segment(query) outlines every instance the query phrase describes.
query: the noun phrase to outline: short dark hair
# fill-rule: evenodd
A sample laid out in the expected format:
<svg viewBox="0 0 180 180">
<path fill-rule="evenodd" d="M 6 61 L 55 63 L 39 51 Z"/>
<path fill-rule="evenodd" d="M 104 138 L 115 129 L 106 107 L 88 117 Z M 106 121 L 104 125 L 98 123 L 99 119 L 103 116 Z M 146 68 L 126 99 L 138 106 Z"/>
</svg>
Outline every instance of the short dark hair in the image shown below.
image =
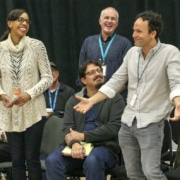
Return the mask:
<svg viewBox="0 0 180 180">
<path fill-rule="evenodd" d="M 149 25 L 149 33 L 153 32 L 151 31 L 156 31 L 157 33 L 155 38 L 158 39 L 161 33 L 163 28 L 163 24 L 162 17 L 161 15 L 150 10 L 149 11 L 145 11 L 137 15 L 135 19 L 136 21 L 138 18 L 142 18 L 144 22 L 145 21 L 148 21 Z"/>
<path fill-rule="evenodd" d="M 102 67 L 100 63 L 94 60 L 91 59 L 86 61 L 79 67 L 79 76 L 80 80 L 81 78 L 86 76 L 86 70 L 88 65 L 93 64 L 96 66 L 98 66 L 102 71 Z"/>
</svg>

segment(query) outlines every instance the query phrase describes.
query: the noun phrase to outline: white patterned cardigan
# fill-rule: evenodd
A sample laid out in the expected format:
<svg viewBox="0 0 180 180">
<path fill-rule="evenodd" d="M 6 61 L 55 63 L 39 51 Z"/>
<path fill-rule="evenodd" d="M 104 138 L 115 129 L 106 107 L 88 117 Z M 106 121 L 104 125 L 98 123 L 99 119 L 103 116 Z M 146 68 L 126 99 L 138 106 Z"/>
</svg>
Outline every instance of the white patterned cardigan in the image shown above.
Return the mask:
<svg viewBox="0 0 180 180">
<path fill-rule="evenodd" d="M 46 110 L 45 101 L 43 93 L 52 83 L 52 75 L 48 58 L 45 46 L 41 41 L 25 36 L 23 37 L 18 45 L 14 46 L 9 35 L 8 39 L 4 41 L 0 42 L 0 94 L 7 94 L 13 101 L 13 87 L 21 87 L 21 92 L 27 92 L 31 96 L 31 100 L 27 102 L 24 106 L 20 107 L 15 105 L 11 108 L 4 107 L 1 99 L 0 103 L 0 129 L 10 132 L 21 132 L 26 130 L 26 129 L 42 119 L 42 116 L 47 116 Z"/>
</svg>

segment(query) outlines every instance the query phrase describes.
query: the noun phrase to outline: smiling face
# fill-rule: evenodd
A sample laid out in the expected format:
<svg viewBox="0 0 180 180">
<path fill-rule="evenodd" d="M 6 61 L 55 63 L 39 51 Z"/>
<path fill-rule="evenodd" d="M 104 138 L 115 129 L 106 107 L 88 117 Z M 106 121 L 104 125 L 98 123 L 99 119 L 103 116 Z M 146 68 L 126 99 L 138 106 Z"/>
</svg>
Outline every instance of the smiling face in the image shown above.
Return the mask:
<svg viewBox="0 0 180 180">
<path fill-rule="evenodd" d="M 102 70 L 99 66 L 97 66 L 94 64 L 89 64 L 86 69 L 85 75 L 86 76 L 81 78 L 82 83 L 86 86 L 86 88 L 94 89 L 98 89 L 104 82 L 104 78 Z"/>
<path fill-rule="evenodd" d="M 20 39 L 24 36 L 25 36 L 29 29 L 29 23 L 30 23 L 28 14 L 26 13 L 22 13 L 17 19 L 13 20 L 9 20 L 7 23 L 10 30 L 11 37 L 13 41 L 13 42 L 15 41 L 16 43 L 19 39 L 20 42 Z"/>
<path fill-rule="evenodd" d="M 103 10 L 101 14 L 101 16 L 99 20 L 99 23 L 101 27 L 101 33 L 104 38 L 104 36 L 106 37 L 111 36 L 114 32 L 118 25 L 118 12 L 113 8 L 108 8 L 104 10 Z"/>
<path fill-rule="evenodd" d="M 149 24 L 147 20 L 143 21 L 143 19 L 142 18 L 138 18 L 135 22 L 133 28 L 133 34 L 132 36 L 134 40 L 134 45 L 140 47 L 151 47 L 153 43 L 154 46 L 153 40 L 154 41 L 155 41 L 156 31 L 149 32 Z"/>
</svg>

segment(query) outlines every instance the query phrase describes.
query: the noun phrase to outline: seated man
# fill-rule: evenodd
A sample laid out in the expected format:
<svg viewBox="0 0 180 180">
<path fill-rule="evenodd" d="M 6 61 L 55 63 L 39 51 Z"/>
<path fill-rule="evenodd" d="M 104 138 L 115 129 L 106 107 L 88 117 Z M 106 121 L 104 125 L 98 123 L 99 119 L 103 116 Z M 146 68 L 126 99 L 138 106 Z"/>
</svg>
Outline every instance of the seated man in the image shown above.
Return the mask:
<svg viewBox="0 0 180 180">
<path fill-rule="evenodd" d="M 44 92 L 46 103 L 46 108 L 50 108 L 52 109 L 53 115 L 55 115 L 59 117 L 63 117 L 64 113 L 65 105 L 67 101 L 71 96 L 75 94 L 75 90 L 72 88 L 66 85 L 61 82 L 60 83 L 59 76 L 59 72 L 57 66 L 52 62 L 50 62 L 52 73 L 53 79 L 53 83 L 49 88 L 49 89 Z"/>
<path fill-rule="evenodd" d="M 83 170 L 87 180 L 102 180 L 106 179 L 105 171 L 113 167 L 116 163 L 118 158 L 117 157 L 120 152 L 120 148 L 118 144 L 118 132 L 120 128 L 121 120 L 121 115 L 125 107 L 125 103 L 123 97 L 118 93 L 114 98 L 105 100 L 98 104 L 92 107 L 86 114 L 82 114 L 77 112 L 73 110 L 74 105 L 78 103 L 74 96 L 69 99 L 66 105 L 64 117 L 64 128 L 63 128 L 65 140 L 64 144 L 62 145 L 55 151 L 47 157 L 46 161 L 46 165 L 47 171 L 46 170 L 47 179 L 50 180 L 54 179 L 55 180 L 59 179 L 64 180 L 66 179 L 66 173 L 68 173 L 83 168 Z M 85 87 L 77 94 L 84 97 L 88 98 L 97 92 L 98 90 L 104 82 L 104 78 L 101 65 L 97 61 L 89 60 L 79 67 L 79 77 Z M 86 158 L 85 151 L 83 147 L 80 142 L 89 142 L 93 144 L 94 148 L 91 152 Z M 64 149 L 66 145 L 72 148 L 71 158 L 61 155 L 62 150 Z"/>
</svg>

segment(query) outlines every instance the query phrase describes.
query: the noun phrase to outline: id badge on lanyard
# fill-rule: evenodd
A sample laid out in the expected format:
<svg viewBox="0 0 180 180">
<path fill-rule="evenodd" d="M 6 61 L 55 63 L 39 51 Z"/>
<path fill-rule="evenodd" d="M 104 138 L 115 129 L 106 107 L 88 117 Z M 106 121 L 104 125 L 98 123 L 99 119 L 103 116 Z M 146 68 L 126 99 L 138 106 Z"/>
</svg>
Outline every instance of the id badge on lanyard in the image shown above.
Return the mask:
<svg viewBox="0 0 180 180">
<path fill-rule="evenodd" d="M 106 76 L 107 65 L 103 63 L 102 66 L 103 71 L 103 75 Z"/>
<path fill-rule="evenodd" d="M 18 98 L 20 96 L 21 92 L 21 88 L 19 87 L 14 87 L 13 90 L 14 99 Z"/>
</svg>

